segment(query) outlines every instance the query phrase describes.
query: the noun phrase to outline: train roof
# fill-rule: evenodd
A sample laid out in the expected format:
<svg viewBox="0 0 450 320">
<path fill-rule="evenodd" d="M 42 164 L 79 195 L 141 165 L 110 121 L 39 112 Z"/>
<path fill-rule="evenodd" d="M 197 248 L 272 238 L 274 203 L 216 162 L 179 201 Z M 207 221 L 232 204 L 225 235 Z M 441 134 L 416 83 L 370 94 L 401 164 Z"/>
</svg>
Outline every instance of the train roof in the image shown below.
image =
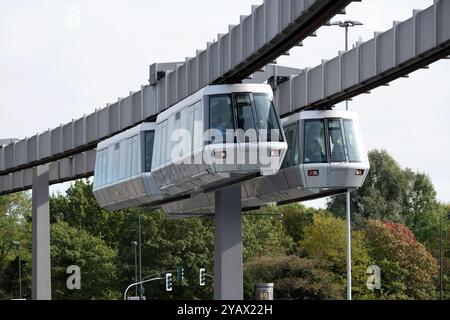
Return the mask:
<svg viewBox="0 0 450 320">
<path fill-rule="evenodd" d="M 302 111 L 282 119 L 281 121 L 283 125 L 287 125 L 295 122 L 301 120 L 313 119 L 334 118 L 354 119 L 357 120 L 359 119 L 358 115 L 355 111 L 335 110 L 313 110 L 309 111 Z"/>
<path fill-rule="evenodd" d="M 155 130 L 156 126 L 157 125 L 153 122 L 145 122 L 120 133 L 103 141 L 98 144 L 97 149 L 97 150 L 101 150 L 110 146 L 123 140 L 134 136 L 138 134 L 139 132 L 144 131 Z"/>
<path fill-rule="evenodd" d="M 273 96 L 273 92 L 271 86 L 267 84 L 231 84 L 227 85 L 210 85 L 200 90 L 171 107 L 159 114 L 157 120 L 157 124 L 167 119 L 171 115 L 178 112 L 187 106 L 190 106 L 201 100 L 203 96 L 223 94 L 228 94 L 236 92 L 246 92 L 265 93 Z"/>
</svg>

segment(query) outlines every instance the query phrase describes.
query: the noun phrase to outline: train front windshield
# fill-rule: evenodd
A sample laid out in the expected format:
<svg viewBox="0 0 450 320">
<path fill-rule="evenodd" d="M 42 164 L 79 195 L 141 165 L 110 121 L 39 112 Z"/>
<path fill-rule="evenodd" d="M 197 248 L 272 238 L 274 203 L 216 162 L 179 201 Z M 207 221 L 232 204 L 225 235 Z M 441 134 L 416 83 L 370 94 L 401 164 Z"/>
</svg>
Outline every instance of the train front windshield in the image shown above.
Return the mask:
<svg viewBox="0 0 450 320">
<path fill-rule="evenodd" d="M 209 119 L 209 128 L 220 131 L 225 139 L 228 130 L 241 130 L 245 132 L 252 130 L 260 134 L 259 138 L 263 141 L 274 142 L 283 142 L 283 137 L 280 130 L 280 125 L 272 100 L 269 95 L 256 93 L 237 93 L 229 95 L 220 95 L 210 96 Z M 226 141 L 230 141 L 227 137 Z M 247 139 L 245 142 L 249 142 Z"/>
<path fill-rule="evenodd" d="M 345 162 L 356 163 L 364 161 L 364 156 L 362 152 L 362 144 L 359 129 L 353 119 L 327 119 L 323 120 L 317 119 L 312 120 L 305 120 L 304 131 L 304 164 L 321 163 L 341 163 Z"/>
</svg>

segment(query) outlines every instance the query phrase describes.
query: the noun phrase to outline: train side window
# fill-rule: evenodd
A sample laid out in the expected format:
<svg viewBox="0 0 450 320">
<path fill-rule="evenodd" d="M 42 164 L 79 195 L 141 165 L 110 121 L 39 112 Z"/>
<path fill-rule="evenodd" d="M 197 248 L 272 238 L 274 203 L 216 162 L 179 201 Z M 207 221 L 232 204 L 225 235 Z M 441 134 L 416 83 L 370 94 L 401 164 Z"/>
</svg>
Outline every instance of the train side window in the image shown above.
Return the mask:
<svg viewBox="0 0 450 320">
<path fill-rule="evenodd" d="M 109 179 L 108 178 L 108 148 L 107 148 L 102 151 L 103 154 L 102 159 L 102 185 L 106 185 Z"/>
<path fill-rule="evenodd" d="M 153 153 L 154 138 L 155 136 L 154 131 L 146 131 L 145 134 L 145 172 L 151 172 Z"/>
<path fill-rule="evenodd" d="M 154 151 L 153 153 L 152 168 L 159 166 L 161 162 L 161 147 L 162 143 L 161 136 L 161 124 L 158 124 L 155 131 Z"/>
<path fill-rule="evenodd" d="M 95 175 L 94 184 L 97 188 L 102 186 L 103 184 L 103 177 L 102 179 L 103 171 L 103 167 L 102 169 L 103 163 L 103 151 L 101 150 L 97 152 Z"/>
<path fill-rule="evenodd" d="M 185 149 L 187 153 L 193 152 L 192 151 L 194 142 L 193 139 L 195 138 L 194 133 L 194 106 L 192 106 L 188 108 L 187 113 L 187 129 L 190 135 L 191 139 L 191 141 L 186 141 L 185 144 Z"/>
<path fill-rule="evenodd" d="M 287 152 L 282 165 L 282 168 L 287 168 L 295 165 L 298 164 L 298 160 L 297 133 L 297 124 L 293 124 L 286 128 L 285 129 L 285 133 L 288 146 Z"/>
<path fill-rule="evenodd" d="M 347 146 L 349 159 L 350 162 L 360 162 L 364 161 L 362 159 L 360 147 L 360 142 L 359 135 L 357 135 L 357 130 L 356 130 L 354 121 L 349 119 L 344 119 L 344 129 Z"/>
<path fill-rule="evenodd" d="M 127 141 L 125 140 L 124 140 L 120 142 L 120 148 L 119 146 L 120 154 L 120 163 L 119 176 L 119 180 L 121 180 L 127 177 L 127 172 L 126 161 L 127 157 L 126 150 Z"/>
<path fill-rule="evenodd" d="M 132 138 L 128 138 L 127 140 L 126 147 L 126 166 L 125 164 L 126 172 L 126 176 L 128 179 L 131 175 L 132 165 Z"/>
<path fill-rule="evenodd" d="M 210 118 L 210 129 L 215 129 L 219 130 L 222 134 L 223 139 L 225 139 L 227 129 L 234 129 L 233 113 L 231 99 L 230 95 L 217 95 L 210 97 L 210 108 L 209 112 Z M 221 143 L 225 141 L 223 140 L 221 141 L 216 141 L 216 143 Z M 210 141 L 213 143 L 215 141 Z"/>
<path fill-rule="evenodd" d="M 193 150 L 197 151 L 201 149 L 203 145 L 203 135 L 204 131 L 203 124 L 203 103 L 202 101 L 198 101 L 194 106 L 194 128 L 193 143 L 192 141 L 193 146 Z"/>
<path fill-rule="evenodd" d="M 113 151 L 113 164 L 112 162 L 113 168 L 113 175 L 112 179 L 113 181 L 117 181 L 119 180 L 120 162 L 120 143 L 116 143 L 114 146 Z"/>
<path fill-rule="evenodd" d="M 326 163 L 327 161 L 325 145 L 325 128 L 323 120 L 305 120 L 305 134 L 304 143 L 305 147 L 304 152 L 304 163 Z"/>
<path fill-rule="evenodd" d="M 168 122 L 166 119 L 162 124 L 162 132 L 161 137 L 162 135 L 161 142 L 161 159 L 160 164 L 164 164 L 168 161 L 169 147 L 168 149 L 169 144 L 168 133 Z"/>
<path fill-rule="evenodd" d="M 283 142 L 283 137 L 280 131 L 280 127 L 274 105 L 269 95 L 265 94 L 258 94 L 254 94 L 256 112 L 258 124 L 258 129 L 263 130 L 267 130 L 267 141 L 276 141 Z M 275 132 L 278 132 L 278 135 L 272 137 L 272 130 L 275 130 Z"/>
<path fill-rule="evenodd" d="M 330 143 L 331 158 L 331 162 L 346 162 L 345 150 L 344 147 L 342 130 L 341 125 L 341 120 L 328 120 L 328 128 Z"/>
<path fill-rule="evenodd" d="M 139 173 L 139 162 L 140 157 L 139 146 L 139 138 L 136 134 L 136 136 L 132 137 L 132 147 L 131 158 L 132 162 L 131 175 L 133 176 Z"/>
</svg>

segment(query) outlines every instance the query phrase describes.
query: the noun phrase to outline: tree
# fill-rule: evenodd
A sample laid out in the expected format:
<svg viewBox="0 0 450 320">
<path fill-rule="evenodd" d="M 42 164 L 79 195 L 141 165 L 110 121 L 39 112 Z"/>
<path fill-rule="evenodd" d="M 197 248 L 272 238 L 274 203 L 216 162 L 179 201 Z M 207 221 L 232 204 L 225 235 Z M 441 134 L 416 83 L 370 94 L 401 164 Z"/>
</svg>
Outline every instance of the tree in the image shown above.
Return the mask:
<svg viewBox="0 0 450 320">
<path fill-rule="evenodd" d="M 142 273 L 144 277 L 183 267 L 185 278 L 183 283 L 174 280 L 174 288 L 172 292 L 165 292 L 164 280 L 143 285 L 147 299 L 212 299 L 212 284 L 211 279 L 207 278 L 207 287 L 199 287 L 199 268 L 206 268 L 208 274 L 213 274 L 213 222 L 206 218 L 171 219 L 159 210 L 141 212 L 142 264 Z M 124 220 L 121 226 L 119 242 L 119 264 L 121 268 L 120 277 L 120 286 L 124 288 L 134 281 L 134 249 L 131 245 L 132 241 L 138 241 L 138 221 L 139 215 L 130 212 L 125 215 Z"/>
<path fill-rule="evenodd" d="M 19 241 L 21 244 L 21 261 L 26 259 L 28 247 L 31 243 L 31 229 L 27 218 L 31 215 L 31 200 L 28 193 L 23 192 L 13 194 L 4 196 L 0 196 L 0 298 L 10 298 L 17 295 L 18 285 L 18 261 L 16 247 L 12 241 Z"/>
<path fill-rule="evenodd" d="M 304 239 L 299 242 L 299 252 L 311 259 L 317 260 L 329 266 L 331 271 L 336 275 L 336 281 L 341 284 L 344 289 L 346 281 L 346 226 L 344 220 L 330 215 L 326 213 L 318 213 L 313 216 L 313 221 L 312 225 L 306 226 L 304 230 Z M 370 294 L 367 289 L 366 284 L 367 277 L 366 272 L 367 268 L 371 265 L 371 261 L 366 246 L 364 239 L 364 234 L 360 231 L 352 231 L 352 288 L 355 298 L 367 298 Z"/>
<path fill-rule="evenodd" d="M 387 299 L 432 299 L 435 295 L 435 278 L 437 274 L 437 265 L 436 260 L 426 249 L 422 244 L 417 241 L 413 233 L 405 226 L 401 224 L 390 222 L 383 223 L 379 221 L 369 220 L 365 234 L 370 254 L 374 263 L 380 267 L 382 274 L 382 287 L 381 292 L 383 297 Z"/>
<path fill-rule="evenodd" d="M 76 180 L 68 189 L 65 195 L 58 194 L 54 195 L 50 198 L 50 210 L 51 224 L 60 221 L 64 221 L 70 226 L 78 229 L 82 229 L 97 237 L 104 240 L 110 247 L 117 248 L 117 243 L 121 223 L 126 212 L 137 212 L 136 210 L 118 211 L 114 212 L 102 209 L 98 205 L 92 191 L 92 183 L 87 180 Z"/>
<path fill-rule="evenodd" d="M 304 227 L 312 222 L 312 217 L 314 213 L 314 209 L 307 208 L 301 204 L 298 203 L 294 204 L 281 207 L 280 209 L 282 216 L 282 221 L 285 232 L 292 238 L 295 243 L 303 239 L 304 235 Z"/>
<path fill-rule="evenodd" d="M 104 299 L 121 298 L 121 291 L 117 284 L 117 267 L 116 262 L 117 252 L 113 249 L 107 246 L 105 242 L 83 230 L 77 229 L 69 226 L 66 222 L 59 221 L 51 225 L 51 255 L 52 277 L 52 299 Z M 66 268 L 74 264 L 79 267 L 81 271 L 81 290 L 69 290 L 66 285 L 67 278 L 71 275 L 66 273 Z"/>
<path fill-rule="evenodd" d="M 405 223 L 414 233 L 419 241 L 427 245 L 433 242 L 439 235 L 439 229 L 440 221 L 445 214 L 436 200 L 436 193 L 434 187 L 431 182 L 429 177 L 420 173 L 414 173 L 408 169 L 404 171 L 408 178 L 409 186 L 403 200 L 404 206 L 404 219 Z"/>
<path fill-rule="evenodd" d="M 243 257 L 245 262 L 252 257 L 266 253 L 269 251 L 288 252 L 292 250 L 294 244 L 292 238 L 284 232 L 283 226 L 283 222 L 278 215 L 279 213 L 278 208 L 272 208 L 268 209 L 265 209 L 245 215 L 243 219 Z"/>
<path fill-rule="evenodd" d="M 385 151 L 374 150 L 368 153 L 371 166 L 368 176 L 363 186 L 351 194 L 351 201 L 352 221 L 356 227 L 361 228 L 370 219 L 386 221 L 393 221 L 406 224 L 414 233 L 420 241 L 427 244 L 438 236 L 439 207 L 436 198 L 436 193 L 429 177 L 421 173 L 416 173 L 409 169 L 402 169 L 394 159 Z M 345 195 L 340 195 L 331 198 L 328 204 L 328 210 L 334 214 L 343 217 L 345 213 Z"/>
</svg>

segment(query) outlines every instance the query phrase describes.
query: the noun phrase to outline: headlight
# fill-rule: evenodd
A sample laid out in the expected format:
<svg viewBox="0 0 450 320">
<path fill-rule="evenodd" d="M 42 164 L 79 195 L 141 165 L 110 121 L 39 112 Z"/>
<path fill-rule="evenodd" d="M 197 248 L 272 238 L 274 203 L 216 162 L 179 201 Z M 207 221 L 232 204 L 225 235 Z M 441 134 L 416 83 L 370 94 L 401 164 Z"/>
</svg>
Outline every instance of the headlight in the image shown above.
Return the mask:
<svg viewBox="0 0 450 320">
<path fill-rule="evenodd" d="M 270 155 L 270 157 L 280 157 L 281 155 L 281 150 L 271 150 Z"/>
<path fill-rule="evenodd" d="M 308 170 L 308 177 L 316 177 L 320 176 L 320 171 L 318 170 Z"/>
<path fill-rule="evenodd" d="M 226 151 L 215 151 L 214 153 L 214 157 L 217 159 L 222 159 L 226 158 Z"/>
</svg>

